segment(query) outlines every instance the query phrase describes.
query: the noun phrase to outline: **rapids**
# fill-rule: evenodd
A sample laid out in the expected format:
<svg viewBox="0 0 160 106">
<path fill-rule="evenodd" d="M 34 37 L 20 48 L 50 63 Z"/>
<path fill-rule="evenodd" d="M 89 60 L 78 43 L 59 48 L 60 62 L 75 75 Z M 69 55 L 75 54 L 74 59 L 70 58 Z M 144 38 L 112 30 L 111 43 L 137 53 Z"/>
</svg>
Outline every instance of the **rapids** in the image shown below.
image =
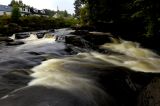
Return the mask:
<svg viewBox="0 0 160 106">
<path fill-rule="evenodd" d="M 65 51 L 66 45 L 62 39 L 62 42 L 57 42 L 55 37 L 62 36 L 70 36 L 70 32 L 72 32 L 72 30 L 65 29 L 55 30 L 54 36 L 50 35 L 46 35 L 42 38 L 38 39 L 35 34 L 31 34 L 29 38 L 21 39 L 19 40 L 25 42 L 25 44 L 18 46 L 11 47 L 7 46 L 1 47 L 0 54 L 1 58 L 0 61 L 0 65 L 1 75 L 5 74 L 10 71 L 14 69 L 29 69 L 33 72 L 29 75 L 32 79 L 25 86 L 16 88 L 11 92 L 0 98 L 0 102 L 1 106 L 123 106 L 117 104 L 112 95 L 108 93 L 101 83 L 100 76 L 106 75 L 104 73 L 109 72 L 110 68 L 119 67 L 123 67 L 129 71 L 145 73 L 160 73 L 160 59 L 159 55 L 148 49 L 140 47 L 140 44 L 134 42 L 121 40 L 117 42 L 114 38 L 115 43 L 107 43 L 101 46 L 102 49 L 114 51 L 116 53 L 100 53 L 96 51 L 80 52 L 74 55 L 71 55 Z M 136 89 L 135 85 L 131 85 L 134 90 Z M 15 39 L 15 34 L 11 38 Z M 34 52 L 38 55 L 33 55 Z M 3 86 L 1 89 L 4 90 Z"/>
</svg>

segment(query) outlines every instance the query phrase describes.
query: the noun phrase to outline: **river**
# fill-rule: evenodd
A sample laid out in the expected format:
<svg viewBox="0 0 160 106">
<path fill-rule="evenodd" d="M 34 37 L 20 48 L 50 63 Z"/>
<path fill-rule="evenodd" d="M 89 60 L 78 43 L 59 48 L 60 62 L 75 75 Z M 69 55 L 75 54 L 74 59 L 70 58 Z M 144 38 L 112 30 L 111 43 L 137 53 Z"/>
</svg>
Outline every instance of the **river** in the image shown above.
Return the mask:
<svg viewBox="0 0 160 106">
<path fill-rule="evenodd" d="M 40 39 L 37 38 L 36 35 L 32 34 L 28 38 L 22 39 L 14 39 L 16 40 L 26 42 L 22 45 L 12 46 L 0 45 L 0 106 L 137 106 L 137 96 L 140 92 L 151 80 L 152 76 L 159 74 L 160 70 L 160 59 L 159 55 L 148 49 L 140 47 L 140 44 L 135 42 L 127 41 L 121 39 L 119 43 L 115 42 L 105 44 L 100 46 L 101 49 L 113 51 L 115 53 L 101 53 L 97 51 L 92 49 L 88 50 L 84 50 L 78 51 L 82 48 L 76 49 L 73 45 L 72 49 L 78 53 L 71 53 L 67 51 L 67 44 L 63 41 L 56 41 L 55 36 L 73 36 L 69 33 L 74 31 L 73 30 L 67 29 L 59 29 L 54 32 L 55 37 L 50 36 L 46 36 Z"/>
</svg>

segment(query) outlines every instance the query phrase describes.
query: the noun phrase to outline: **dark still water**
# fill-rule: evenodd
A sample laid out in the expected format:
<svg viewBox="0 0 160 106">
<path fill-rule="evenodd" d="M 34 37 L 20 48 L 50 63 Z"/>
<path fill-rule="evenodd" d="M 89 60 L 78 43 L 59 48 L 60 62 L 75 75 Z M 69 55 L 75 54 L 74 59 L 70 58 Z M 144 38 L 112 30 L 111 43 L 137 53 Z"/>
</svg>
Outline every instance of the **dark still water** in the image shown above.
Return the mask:
<svg viewBox="0 0 160 106">
<path fill-rule="evenodd" d="M 74 36 L 69 33 L 73 31 L 69 29 L 59 29 L 52 34 L 45 35 L 43 38 L 38 39 L 35 34 L 30 34 L 30 37 L 22 39 L 15 39 L 15 41 L 22 41 L 25 43 L 23 45 L 11 46 L 6 46 L 2 44 L 0 47 L 0 106 L 138 106 L 139 104 L 143 105 L 143 100 L 139 99 L 143 89 L 156 77 L 157 78 L 159 77 L 160 67 L 160 60 L 159 56 L 155 53 L 147 49 L 140 47 L 138 43 L 128 41 L 120 40 L 120 43 L 107 43 L 99 47 L 105 50 L 113 51 L 115 53 L 102 53 L 92 50 L 88 50 L 73 46 L 71 46 L 71 50 L 69 53 L 67 50 L 68 46 L 65 42 L 64 36 Z M 78 53 L 70 53 L 75 50 Z M 62 40 L 57 37 L 61 36 Z M 14 34 L 11 38 L 15 38 Z M 145 105 L 148 106 L 153 106 L 151 105 Z M 59 41 L 55 40 L 59 39 Z"/>
</svg>

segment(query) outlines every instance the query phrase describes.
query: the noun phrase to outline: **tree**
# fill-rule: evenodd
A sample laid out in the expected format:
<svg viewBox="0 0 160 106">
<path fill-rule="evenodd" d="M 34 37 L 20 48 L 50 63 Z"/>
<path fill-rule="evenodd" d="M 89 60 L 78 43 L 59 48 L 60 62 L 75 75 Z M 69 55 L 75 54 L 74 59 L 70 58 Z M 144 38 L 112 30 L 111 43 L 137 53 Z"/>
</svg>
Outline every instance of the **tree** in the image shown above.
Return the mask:
<svg viewBox="0 0 160 106">
<path fill-rule="evenodd" d="M 75 0 L 74 4 L 75 8 L 74 6 L 75 10 L 75 15 L 78 19 L 80 16 L 80 10 L 82 5 L 82 1 L 80 0 Z"/>
<path fill-rule="evenodd" d="M 64 17 L 68 17 L 69 15 L 67 11 L 65 10 L 63 14 L 64 14 Z"/>
<path fill-rule="evenodd" d="M 22 1 L 22 0 L 17 1 L 13 0 L 12 0 L 10 4 L 8 5 L 14 7 L 14 6 L 23 7 L 24 5 Z"/>
<path fill-rule="evenodd" d="M 50 17 L 54 16 L 56 12 L 48 9 L 44 9 L 46 15 L 50 16 Z"/>
<path fill-rule="evenodd" d="M 159 9 L 160 11 L 160 1 L 158 0 L 136 0 L 132 3 L 134 4 L 134 8 L 136 8 L 136 10 L 132 16 L 134 17 L 132 18 L 142 18 L 144 20 L 145 26 L 145 31 L 146 29 L 145 35 L 149 37 L 150 36 L 156 35 L 156 33 L 157 33 L 159 29 L 158 26 L 159 28 L 159 23 L 158 19 L 160 16 Z"/>
<path fill-rule="evenodd" d="M 17 1 L 13 0 L 12 0 L 10 4 L 8 5 L 13 7 L 14 6 L 18 6 L 19 3 Z"/>
<path fill-rule="evenodd" d="M 80 9 L 80 23 L 83 25 L 90 24 L 88 23 L 89 21 L 88 10 L 88 6 L 86 5 L 84 6 Z"/>
<path fill-rule="evenodd" d="M 12 22 L 18 23 L 21 16 L 20 11 L 18 6 L 14 6 L 12 10 L 12 12 L 11 16 Z"/>
<path fill-rule="evenodd" d="M 160 12 L 159 14 L 160 6 L 160 1 L 158 0 L 76 0 L 75 3 L 75 11 L 78 16 L 79 14 L 80 16 L 79 11 L 82 7 L 83 4 L 87 5 L 88 7 L 87 9 L 88 21 L 91 25 L 95 25 L 95 26 L 100 23 L 106 24 L 108 23 L 112 23 L 115 25 L 121 26 L 125 26 L 123 29 L 127 28 L 133 31 L 133 32 L 141 30 L 147 36 L 152 36 L 158 33 L 158 32 L 160 25 L 160 20 L 159 22 L 160 16 Z M 120 28 L 122 27 L 119 27 L 115 26 L 120 29 L 118 30 L 121 31 Z M 83 12 L 80 14 L 84 16 Z"/>
</svg>

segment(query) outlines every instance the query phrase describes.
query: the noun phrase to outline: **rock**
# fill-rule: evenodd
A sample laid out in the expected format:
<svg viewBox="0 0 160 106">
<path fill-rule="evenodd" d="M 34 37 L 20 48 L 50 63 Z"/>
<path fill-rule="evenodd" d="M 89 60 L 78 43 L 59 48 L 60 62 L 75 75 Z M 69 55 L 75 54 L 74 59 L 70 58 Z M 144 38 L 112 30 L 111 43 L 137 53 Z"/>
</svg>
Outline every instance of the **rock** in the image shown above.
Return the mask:
<svg viewBox="0 0 160 106">
<path fill-rule="evenodd" d="M 31 80 L 33 79 L 29 76 L 32 72 L 33 71 L 22 69 L 16 69 L 18 70 L 14 70 L 12 71 L 7 73 L 0 76 L 0 98 L 6 95 L 10 92 L 22 87 L 26 86 L 30 80 Z"/>
<path fill-rule="evenodd" d="M 13 39 L 6 37 L 0 37 L 0 42 L 4 41 L 5 42 L 13 42 Z"/>
<path fill-rule="evenodd" d="M 42 33 L 40 32 L 35 35 L 37 35 L 37 39 L 38 37 L 39 39 L 44 37 L 45 33 Z"/>
<path fill-rule="evenodd" d="M 108 43 L 112 42 L 111 38 L 113 38 L 113 35 L 111 33 L 97 32 L 90 32 L 86 30 L 75 30 L 77 31 L 70 33 L 73 35 L 77 35 L 81 37 L 85 40 L 93 44 L 94 45 L 101 45 L 108 42 Z"/>
<path fill-rule="evenodd" d="M 73 44 L 71 45 L 82 47 L 83 45 L 81 41 L 81 37 L 77 36 L 68 36 L 65 38 L 65 42 L 68 44 Z"/>
<path fill-rule="evenodd" d="M 31 35 L 28 33 L 16 33 L 15 35 L 15 39 L 23 39 L 29 37 Z"/>
<path fill-rule="evenodd" d="M 45 53 L 40 52 L 36 52 L 30 51 L 32 52 L 26 52 L 32 55 L 41 55 Z"/>
<path fill-rule="evenodd" d="M 55 29 L 51 29 L 49 30 L 47 31 L 49 32 L 55 32 Z"/>
<path fill-rule="evenodd" d="M 78 25 L 70 27 L 74 30 L 85 30 L 92 31 L 97 29 L 93 26 L 83 26 Z"/>
<path fill-rule="evenodd" d="M 20 41 L 16 41 L 12 42 L 7 42 L 6 45 L 8 46 L 21 45 L 25 43 L 21 41 Z"/>
<path fill-rule="evenodd" d="M 14 70 L 10 72 L 8 72 L 8 73 L 3 75 L 3 78 L 10 80 L 11 80 L 12 83 L 17 83 L 24 84 L 22 83 L 28 84 L 25 82 L 29 82 L 32 78 L 29 76 L 32 72 L 33 71 L 22 69 L 18 69 L 20 70 Z"/>
<path fill-rule="evenodd" d="M 139 99 L 138 97 L 138 102 L 137 106 L 160 106 L 160 77 L 156 77 L 158 78 L 154 78 L 148 85 L 149 86 L 146 86 L 140 94 Z"/>
<path fill-rule="evenodd" d="M 70 33 L 70 34 L 77 35 L 85 35 L 89 33 L 89 31 L 87 30 L 77 30 L 75 31 Z"/>
<path fill-rule="evenodd" d="M 90 33 L 82 37 L 84 38 L 84 39 L 94 44 L 95 45 L 101 45 L 105 43 L 109 43 L 113 41 L 110 39 L 114 36 L 110 33 L 96 32 L 88 32 Z"/>
</svg>

